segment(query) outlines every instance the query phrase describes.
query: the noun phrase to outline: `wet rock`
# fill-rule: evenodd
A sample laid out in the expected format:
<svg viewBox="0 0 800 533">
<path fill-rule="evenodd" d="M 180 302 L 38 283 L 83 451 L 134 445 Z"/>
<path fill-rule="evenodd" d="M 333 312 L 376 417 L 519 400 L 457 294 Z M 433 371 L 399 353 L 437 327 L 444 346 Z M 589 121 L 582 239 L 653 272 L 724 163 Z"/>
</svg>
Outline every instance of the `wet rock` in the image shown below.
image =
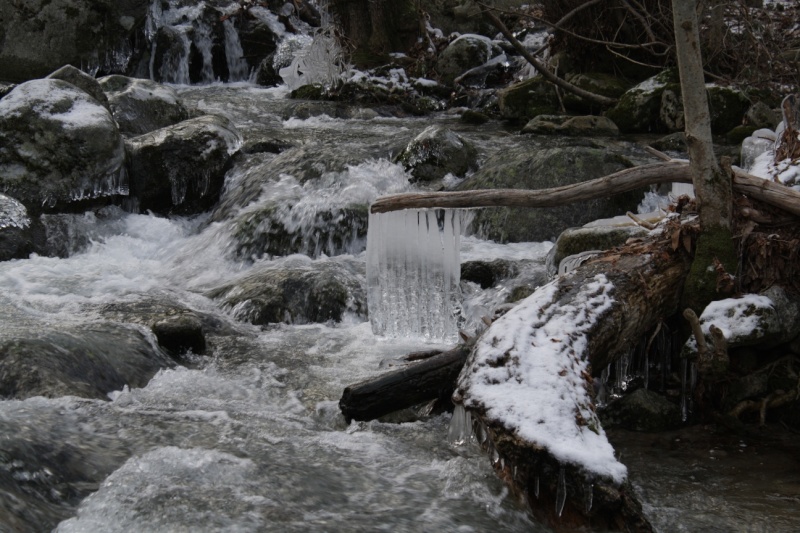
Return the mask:
<svg viewBox="0 0 800 533">
<path fill-rule="evenodd" d="M 435 67 L 443 84 L 453 85 L 455 79 L 471 69 L 482 66 L 492 58 L 503 52 L 495 46 L 490 39 L 482 35 L 470 34 L 464 34 L 452 41 L 438 56 Z"/>
<path fill-rule="evenodd" d="M 235 254 L 239 259 L 253 260 L 268 256 L 283 256 L 295 253 L 300 253 L 316 258 L 322 253 L 331 256 L 347 253 L 356 253 L 362 250 L 366 237 L 369 213 L 367 204 L 354 204 L 342 207 L 332 206 L 315 214 L 313 224 L 302 225 L 293 223 L 284 216 L 284 208 L 291 207 L 276 201 L 259 209 L 247 210 L 237 217 L 233 237 L 236 243 Z"/>
<path fill-rule="evenodd" d="M 116 194 L 128 194 L 123 172 L 124 148 L 116 123 L 108 110 L 82 90 L 62 80 L 43 79 L 22 83 L 0 101 L 0 191 L 8 193 L 26 206 L 32 214 L 81 200 L 88 201 Z"/>
<path fill-rule="evenodd" d="M 712 132 L 716 134 L 725 134 L 737 126 L 741 125 L 746 112 L 750 106 L 750 102 L 741 90 L 731 87 L 715 86 L 708 87 L 708 98 Z"/>
<path fill-rule="evenodd" d="M 324 260 L 313 261 L 295 256 L 278 264 L 248 275 L 244 278 L 210 291 L 207 296 L 220 300 L 223 307 L 227 309 L 239 320 L 258 325 L 277 323 L 299 324 L 342 320 L 345 312 L 351 312 L 364 318 L 366 312 L 366 300 L 361 280 L 363 275 L 359 270 L 363 267 L 348 263 Z"/>
<path fill-rule="evenodd" d="M 619 135 L 619 129 L 609 118 L 602 116 L 581 116 L 547 115 L 539 115 L 527 123 L 522 129 L 522 133 L 552 135 L 560 135 L 584 137 L 606 136 L 611 137 Z"/>
<path fill-rule="evenodd" d="M 159 345 L 171 353 L 177 355 L 185 354 L 190 351 L 194 354 L 204 354 L 206 349 L 206 341 L 201 319 L 192 313 L 182 313 L 163 318 L 152 325 L 152 329 L 158 341 Z"/>
<path fill-rule="evenodd" d="M 539 115 L 552 115 L 558 112 L 558 100 L 553 85 L 539 77 L 535 77 L 507 87 L 498 93 L 498 105 L 501 116 L 506 119 L 516 122 L 523 123 Z"/>
<path fill-rule="evenodd" d="M 55 330 L 0 340 L 0 397 L 22 399 L 38 396 L 55 397 L 70 395 L 88 398 L 106 399 L 109 392 L 120 390 L 125 386 L 134 387 L 143 387 L 159 369 L 174 366 L 174 362 L 163 353 L 154 348 L 153 343 L 138 329 L 110 324 L 100 324 L 69 329 Z"/>
<path fill-rule="evenodd" d="M 489 116 L 481 112 L 473 110 L 468 109 L 463 112 L 460 117 L 461 121 L 467 124 L 480 125 L 485 123 L 490 120 Z"/>
<path fill-rule="evenodd" d="M 479 284 L 483 290 L 494 286 L 498 281 L 516 276 L 519 272 L 519 268 L 514 262 L 506 260 L 499 259 L 492 261 L 480 261 L 480 260 L 464 262 L 461 266 L 461 280 L 473 282 Z"/>
<path fill-rule="evenodd" d="M 463 190 L 513 188 L 524 189 L 541 189 L 581 182 L 616 172 L 633 166 L 629 160 L 610 151 L 599 144 L 574 142 L 568 145 L 564 140 L 539 140 L 524 135 L 518 144 L 486 160 L 478 171 L 457 188 Z M 555 240 L 556 236 L 569 227 L 579 226 L 593 220 L 615 216 L 636 208 L 644 193 L 642 189 L 608 198 L 604 198 L 557 207 L 543 209 L 499 208 L 482 209 L 477 212 L 472 227 L 481 235 L 498 242 L 517 242 Z"/>
<path fill-rule="evenodd" d="M 477 167 L 477 150 L 467 141 L 449 129 L 439 126 L 430 126 L 412 140 L 398 157 L 396 161 L 404 166 L 414 177 L 416 181 L 428 182 L 440 179 L 450 173 L 461 178 L 471 169 Z"/>
<path fill-rule="evenodd" d="M 121 132 L 126 135 L 138 135 L 146 133 L 168 126 L 174 125 L 189 118 L 187 111 L 174 89 L 149 80 L 125 77 L 120 75 L 111 75 L 99 79 L 98 82 L 107 96 L 113 115 L 119 126 Z"/>
<path fill-rule="evenodd" d="M 656 392 L 641 388 L 609 404 L 607 408 L 599 413 L 604 428 L 618 427 L 635 431 L 650 432 L 655 432 L 678 428 L 682 425 L 680 408 Z"/>
<path fill-rule="evenodd" d="M 48 79 L 59 79 L 68 82 L 84 91 L 92 97 L 99 103 L 108 109 L 111 110 L 107 97 L 98 81 L 93 77 L 76 68 L 71 65 L 65 65 L 47 76 Z"/>
<path fill-rule="evenodd" d="M 652 147 L 665 152 L 675 152 L 685 154 L 688 149 L 684 132 L 676 132 L 660 138 L 654 142 L 650 143 Z"/>
<path fill-rule="evenodd" d="M 277 16 L 262 6 L 251 6 L 247 11 L 231 18 L 236 28 L 242 48 L 242 53 L 248 64 L 249 70 L 259 69 L 267 61 L 271 66 L 273 55 L 279 42 L 281 33 L 284 29 L 283 25 L 277 20 Z M 278 75 L 278 82 L 272 85 L 278 85 L 282 82 Z M 257 82 L 264 86 L 263 79 Z M 277 77 L 277 70 L 272 71 Z"/>
<path fill-rule="evenodd" d="M 149 210 L 161 214 L 194 214 L 210 210 L 218 201 L 231 155 L 241 146 L 241 138 L 230 121 L 222 116 L 206 115 L 164 128 L 127 140 L 128 168 L 131 184 L 131 195 L 137 199 L 141 210 Z"/>
</svg>

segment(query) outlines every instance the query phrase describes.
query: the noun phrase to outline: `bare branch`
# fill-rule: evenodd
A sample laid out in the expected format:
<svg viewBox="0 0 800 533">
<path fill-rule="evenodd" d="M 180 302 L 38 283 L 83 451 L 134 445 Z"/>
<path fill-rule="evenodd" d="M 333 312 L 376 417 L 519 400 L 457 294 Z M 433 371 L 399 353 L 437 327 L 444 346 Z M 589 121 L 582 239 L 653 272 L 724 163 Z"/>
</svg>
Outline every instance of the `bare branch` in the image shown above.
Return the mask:
<svg viewBox="0 0 800 533">
<path fill-rule="evenodd" d="M 588 101 L 604 106 L 611 106 L 616 104 L 617 100 L 586 91 L 554 75 L 548 68 L 529 52 L 525 48 L 513 35 L 507 27 L 492 12 L 487 10 L 483 13 L 490 21 L 509 41 L 512 45 L 537 71 L 541 73 L 544 78 L 562 88 Z"/>
</svg>

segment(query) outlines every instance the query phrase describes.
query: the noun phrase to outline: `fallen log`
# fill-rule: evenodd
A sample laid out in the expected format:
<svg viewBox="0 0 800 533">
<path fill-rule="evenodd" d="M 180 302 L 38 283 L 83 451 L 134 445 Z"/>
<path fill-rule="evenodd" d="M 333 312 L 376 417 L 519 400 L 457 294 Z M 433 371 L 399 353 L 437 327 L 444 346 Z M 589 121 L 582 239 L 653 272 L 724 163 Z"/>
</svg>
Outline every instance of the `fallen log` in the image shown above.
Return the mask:
<svg viewBox="0 0 800 533">
<path fill-rule="evenodd" d="M 636 249 L 624 254 L 608 254 L 550 282 L 492 324 L 479 339 L 461 373 L 453 400 L 463 405 L 478 425 L 479 440 L 489 451 L 496 469 L 516 493 L 526 498 L 534 515 L 557 531 L 602 530 L 645 532 L 653 531 L 626 480 L 626 468 L 617 460 L 594 411 L 592 378 L 660 322 L 677 311 L 688 264 L 681 251 L 655 250 Z"/>
<path fill-rule="evenodd" d="M 436 399 L 449 400 L 455 388 L 455 383 L 469 352 L 467 345 L 460 345 L 455 348 L 427 357 L 420 361 L 380 376 L 346 387 L 340 400 L 339 406 L 347 421 L 356 420 L 362 421 L 375 419 L 395 411 Z"/>
<path fill-rule="evenodd" d="M 540 190 L 498 189 L 463 191 L 408 193 L 385 196 L 377 199 L 371 206 L 370 213 L 381 213 L 406 209 L 447 208 L 514 207 L 552 207 L 624 193 L 644 186 L 669 182 L 692 183 L 688 162 L 673 160 L 631 168 L 599 178 L 575 184 Z M 733 190 L 796 215 L 800 215 L 800 192 L 780 184 L 751 175 L 739 169 L 734 169 Z"/>
</svg>

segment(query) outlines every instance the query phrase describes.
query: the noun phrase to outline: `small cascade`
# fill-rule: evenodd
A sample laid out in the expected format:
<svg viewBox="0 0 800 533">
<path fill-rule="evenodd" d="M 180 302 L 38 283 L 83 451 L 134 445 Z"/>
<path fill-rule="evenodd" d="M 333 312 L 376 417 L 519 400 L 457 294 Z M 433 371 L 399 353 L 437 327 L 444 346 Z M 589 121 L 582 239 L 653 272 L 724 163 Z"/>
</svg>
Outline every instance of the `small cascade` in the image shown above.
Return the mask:
<svg viewBox="0 0 800 533">
<path fill-rule="evenodd" d="M 367 262 L 368 306 L 373 332 L 377 335 L 399 338 L 418 338 L 442 342 L 457 342 L 460 317 L 460 243 L 462 216 L 459 210 L 405 210 L 396 212 L 370 215 L 367 239 Z"/>
<path fill-rule="evenodd" d="M 460 446 L 470 441 L 473 437 L 473 423 L 471 413 L 464 408 L 463 404 L 456 404 L 452 416 L 448 433 L 448 442 L 455 446 Z"/>
<path fill-rule="evenodd" d="M 249 76 L 249 66 L 244 57 L 241 41 L 233 19 L 241 10 L 241 6 L 234 1 L 225 7 L 216 7 L 203 2 L 186 4 L 176 0 L 162 1 L 154 0 L 148 13 L 145 35 L 150 43 L 150 76 L 152 80 L 180 84 L 206 84 L 218 81 L 246 81 Z"/>
</svg>

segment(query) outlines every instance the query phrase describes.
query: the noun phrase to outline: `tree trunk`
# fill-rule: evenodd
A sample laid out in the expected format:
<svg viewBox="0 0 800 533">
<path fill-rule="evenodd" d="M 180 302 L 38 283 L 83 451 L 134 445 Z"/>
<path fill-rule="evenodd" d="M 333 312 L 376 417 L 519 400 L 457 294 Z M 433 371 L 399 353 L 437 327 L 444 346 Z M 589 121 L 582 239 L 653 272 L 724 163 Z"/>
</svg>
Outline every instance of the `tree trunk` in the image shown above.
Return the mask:
<svg viewBox="0 0 800 533">
<path fill-rule="evenodd" d="M 676 48 L 685 118 L 685 130 L 701 230 L 694 261 L 684 290 L 683 305 L 700 314 L 708 303 L 720 297 L 717 292 L 716 272 L 713 267 L 716 260 L 730 273 L 735 273 L 737 265 L 731 230 L 731 211 L 732 207 L 731 176 L 720 169 L 713 152 L 710 115 L 706 92 L 700 47 L 697 2 L 693 0 L 673 0 L 673 13 Z"/>
<path fill-rule="evenodd" d="M 415 0 L 330 0 L 329 9 L 337 22 L 347 42 L 351 46 L 353 62 L 360 67 L 367 67 L 379 61 L 390 52 L 408 52 L 415 45 L 420 34 L 419 14 Z"/>
</svg>

